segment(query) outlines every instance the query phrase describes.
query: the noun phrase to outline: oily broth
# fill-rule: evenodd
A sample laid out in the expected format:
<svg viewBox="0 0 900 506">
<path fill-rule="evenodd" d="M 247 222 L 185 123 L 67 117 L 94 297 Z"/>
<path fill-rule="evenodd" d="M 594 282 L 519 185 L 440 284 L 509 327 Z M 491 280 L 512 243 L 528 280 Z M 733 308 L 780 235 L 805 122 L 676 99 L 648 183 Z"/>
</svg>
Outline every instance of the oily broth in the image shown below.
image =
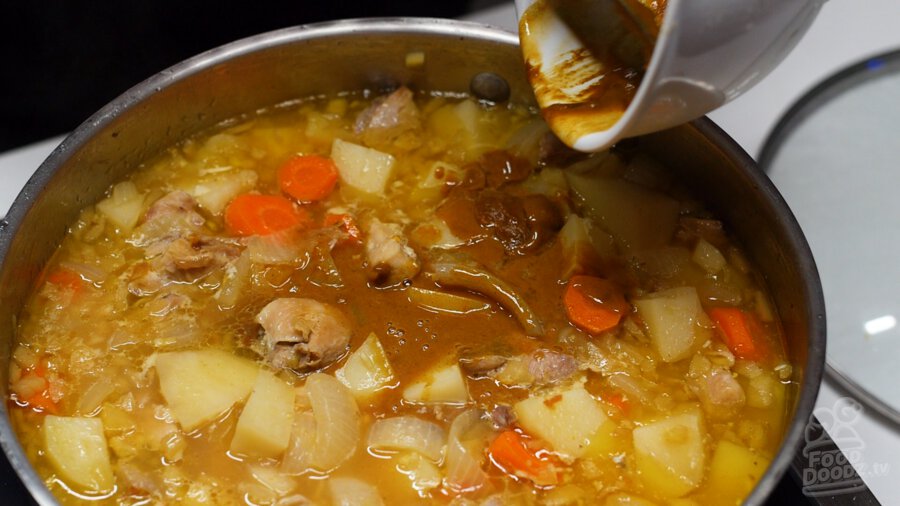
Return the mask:
<svg viewBox="0 0 900 506">
<path fill-rule="evenodd" d="M 191 302 L 173 309 L 157 297 L 136 297 L 128 293 L 124 281 L 144 255 L 125 234 L 120 234 L 91 206 L 72 227 L 46 271 L 74 266 L 88 284 L 79 288 L 49 280 L 38 286 L 22 315 L 17 349 L 11 372 L 11 384 L 40 367 L 45 373 L 60 415 L 101 417 L 119 478 L 115 492 L 99 502 L 113 504 L 142 504 L 154 497 L 133 484 L 149 479 L 164 500 L 182 499 L 191 504 L 274 504 L 276 496 L 300 493 L 316 503 L 329 503 L 328 476 L 355 476 L 375 485 L 386 504 L 451 501 L 452 495 L 440 487 L 418 493 L 398 468 L 398 452 L 366 451 L 365 442 L 336 471 L 268 479 L 279 459 L 254 459 L 231 454 L 228 449 L 242 405 L 235 406 L 214 421 L 186 434 L 179 429 L 161 396 L 150 357 L 159 350 L 218 348 L 258 361 L 250 346 L 260 335 L 254 317 L 272 298 L 304 297 L 340 307 L 354 324 L 348 350 L 356 350 L 371 332 L 377 336 L 395 373 L 393 387 L 360 402 L 362 439 L 374 420 L 408 413 L 447 427 L 465 407 L 452 405 L 420 406 L 403 401 L 403 388 L 438 365 L 455 363 L 459 357 L 486 352 L 515 357 L 546 349 L 573 354 L 583 365 L 601 356 L 620 362 L 621 372 L 636 373 L 652 387 L 649 402 L 629 402 L 627 412 L 608 399 L 618 391 L 607 378 L 585 365 L 577 374 L 614 425 L 612 457 L 576 459 L 565 467 L 563 485 L 543 489 L 508 475 L 486 460 L 490 490 L 508 502 L 588 501 L 620 492 L 658 498 L 636 477 L 630 430 L 698 401 L 684 383 L 693 360 L 663 363 L 636 325 L 591 338 L 570 325 L 562 302 L 566 285 L 559 267 L 568 262 L 559 239 L 529 251 L 508 253 L 494 240 L 480 240 L 459 249 L 501 275 L 529 304 L 545 329 L 544 337 L 527 336 L 515 318 L 494 300 L 475 295 L 491 304 L 488 310 L 461 316 L 427 310 L 410 302 L 406 289 L 374 289 L 364 269 L 367 256 L 360 246 L 338 246 L 332 251 L 341 286 L 310 278 L 319 264 L 314 255 L 303 266 L 253 265 L 250 282 L 234 307 L 222 307 L 214 295 L 227 280 L 217 271 L 173 284 L 170 292 Z M 250 169 L 259 176 L 252 189 L 264 194 L 279 194 L 276 171 L 294 153 L 329 155 L 334 138 L 360 142 L 352 121 L 372 103 L 366 94 L 351 94 L 305 101 L 235 121 L 215 131 L 182 142 L 131 175 L 130 180 L 144 194 L 143 209 L 173 189 L 193 189 L 211 175 Z M 423 174 L 438 162 L 463 167 L 490 151 L 507 148 L 508 139 L 534 119 L 532 111 L 522 108 L 489 107 L 438 95 L 416 97 L 426 131 L 421 147 L 398 150 L 395 172 L 384 201 L 369 198 L 341 185 L 325 202 L 307 205 L 318 224 L 328 208 L 340 205 L 410 227 L 433 216 L 432 208 L 445 200 L 452 187 L 422 187 Z M 743 407 L 737 416 L 707 420 L 704 438 L 707 450 L 722 439 L 738 442 L 769 458 L 780 444 L 785 388 L 779 387 L 766 408 Z M 83 496 L 66 485 L 47 458 L 41 433 L 45 413 L 13 394 L 11 417 L 28 457 L 62 504 L 77 504 Z M 694 268 L 663 276 L 628 254 L 620 254 L 602 269 L 636 296 L 697 281 Z M 467 377 L 470 406 L 512 405 L 530 396 L 528 388 L 503 386 L 490 377 Z M 764 295 L 754 274 L 731 269 L 726 277 L 735 291 Z M 774 353 L 769 364 L 785 360 L 777 322 L 764 322 L 764 338 Z M 210 235 L 227 235 L 221 215 L 205 213 L 205 228 Z M 702 485 L 687 496 L 702 502 L 713 497 Z M 420 275 L 412 285 L 429 289 L 443 289 Z M 282 372 L 280 378 L 302 386 L 304 376 Z M 321 370 L 330 375 L 343 365 L 345 356 Z M 567 197 L 558 203 L 569 213 L 579 206 Z M 683 211 L 708 216 L 689 199 Z M 753 311 L 757 302 L 744 295 L 741 304 Z M 670 243 L 685 248 L 691 240 L 675 237 Z M 729 238 L 724 251 L 739 255 Z M 444 287 L 450 293 L 473 296 L 463 290 Z M 85 400 L 92 387 L 100 401 Z M 510 193 L 526 193 L 512 183 Z"/>
</svg>

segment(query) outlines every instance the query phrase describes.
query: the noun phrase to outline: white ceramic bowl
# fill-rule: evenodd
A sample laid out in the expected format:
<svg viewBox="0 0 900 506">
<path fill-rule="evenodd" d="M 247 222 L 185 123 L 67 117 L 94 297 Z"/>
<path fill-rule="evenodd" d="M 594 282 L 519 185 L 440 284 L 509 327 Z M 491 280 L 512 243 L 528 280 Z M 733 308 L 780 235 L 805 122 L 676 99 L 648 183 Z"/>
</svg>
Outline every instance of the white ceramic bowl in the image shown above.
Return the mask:
<svg viewBox="0 0 900 506">
<path fill-rule="evenodd" d="M 607 148 L 620 139 L 662 130 L 696 119 L 737 97 L 770 72 L 796 44 L 811 24 L 825 0 L 669 0 L 650 63 L 633 99 L 619 120 L 608 129 L 585 133 L 569 144 L 580 151 L 597 151 Z M 571 57 L 565 43 L 560 44 L 560 39 L 578 39 L 571 33 L 542 33 L 538 36 L 549 39 L 542 47 L 561 48 L 562 52 L 541 54 L 545 68 L 550 62 Z M 520 17 L 535 0 L 516 0 L 516 7 Z M 537 93 L 541 107 L 547 106 Z"/>
</svg>

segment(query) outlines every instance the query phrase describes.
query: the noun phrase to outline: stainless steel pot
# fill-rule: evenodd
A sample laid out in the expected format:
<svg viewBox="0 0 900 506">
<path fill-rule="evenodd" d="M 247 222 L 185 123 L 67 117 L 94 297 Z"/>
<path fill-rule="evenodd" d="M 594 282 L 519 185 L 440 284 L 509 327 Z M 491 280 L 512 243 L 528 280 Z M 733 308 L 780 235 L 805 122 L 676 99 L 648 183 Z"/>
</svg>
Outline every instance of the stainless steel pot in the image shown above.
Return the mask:
<svg viewBox="0 0 900 506">
<path fill-rule="evenodd" d="M 181 139 L 230 118 L 291 99 L 339 90 L 388 87 L 400 82 L 418 88 L 468 93 L 474 76 L 488 71 L 508 82 L 510 100 L 533 104 L 515 35 L 476 24 L 430 19 L 374 19 L 343 21 L 285 29 L 245 39 L 205 53 L 163 71 L 125 93 L 82 124 L 43 163 L 16 200 L 0 228 L 0 396 L 7 397 L 8 369 L 17 318 L 41 270 L 81 208 L 100 199 L 105 190 L 144 160 Z M 822 376 L 825 347 L 824 301 L 812 255 L 794 216 L 767 177 L 734 141 L 706 119 L 634 141 L 681 175 L 731 227 L 769 284 L 786 332 L 796 385 L 790 390 L 789 419 L 781 449 L 748 500 L 748 504 L 761 504 L 791 463 L 811 413 Z M 10 425 L 6 404 L 0 402 L 0 443 L 13 466 L 39 505 L 57 504 L 29 463 Z M 425 65 L 411 69 L 404 63 L 408 52 L 423 52 Z M 474 85 L 478 93 L 492 93 L 482 89 L 483 82 Z"/>
</svg>

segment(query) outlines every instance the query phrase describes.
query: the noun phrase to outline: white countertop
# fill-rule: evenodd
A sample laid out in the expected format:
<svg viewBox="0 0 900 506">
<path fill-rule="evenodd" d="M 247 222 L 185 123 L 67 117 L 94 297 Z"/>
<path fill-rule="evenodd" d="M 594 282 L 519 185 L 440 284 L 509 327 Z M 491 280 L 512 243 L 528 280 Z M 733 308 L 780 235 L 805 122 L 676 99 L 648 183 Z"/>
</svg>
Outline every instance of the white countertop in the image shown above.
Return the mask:
<svg viewBox="0 0 900 506">
<path fill-rule="evenodd" d="M 810 30 L 789 57 L 771 74 L 746 94 L 712 114 L 711 118 L 733 137 L 754 157 L 758 154 L 770 130 L 782 115 L 799 97 L 824 78 L 838 70 L 867 57 L 893 49 L 900 49 L 900 0 L 829 0 Z M 864 408 L 857 418 L 845 418 L 829 431 L 839 447 L 846 453 L 875 496 L 884 504 L 900 504 L 900 430 Z M 5 213 L 26 181 L 43 160 L 63 138 L 56 137 L 35 144 L 0 154 L 0 213 Z M 514 31 L 516 25 L 512 3 L 477 13 L 469 18 Z M 836 404 L 845 394 L 826 381 L 821 389 L 816 408 L 827 428 Z"/>
</svg>

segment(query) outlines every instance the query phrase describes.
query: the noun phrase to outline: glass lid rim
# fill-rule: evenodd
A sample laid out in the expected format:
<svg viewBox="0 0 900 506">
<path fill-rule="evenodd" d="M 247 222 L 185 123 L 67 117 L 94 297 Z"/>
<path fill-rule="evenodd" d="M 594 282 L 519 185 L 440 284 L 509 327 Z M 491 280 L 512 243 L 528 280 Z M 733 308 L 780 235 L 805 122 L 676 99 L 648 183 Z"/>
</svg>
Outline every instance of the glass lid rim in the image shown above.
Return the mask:
<svg viewBox="0 0 900 506">
<path fill-rule="evenodd" d="M 830 102 L 858 85 L 889 74 L 900 74 L 900 48 L 869 56 L 853 64 L 847 66 L 826 77 L 813 87 L 801 95 L 782 115 L 770 130 L 763 143 L 758 158 L 758 165 L 762 171 L 768 175 L 774 160 L 788 142 L 791 135 L 813 115 Z M 826 352 L 825 378 L 831 381 L 847 393 L 858 398 L 879 415 L 891 422 L 896 427 L 900 427 L 900 408 L 885 401 L 864 386 L 831 360 Z"/>
<path fill-rule="evenodd" d="M 824 105 L 861 83 L 892 73 L 900 73 L 900 48 L 869 56 L 843 68 L 826 77 L 813 87 L 804 93 L 783 113 L 764 139 L 757 162 L 760 168 L 768 174 L 773 160 L 785 144 L 791 133 Z"/>
</svg>

